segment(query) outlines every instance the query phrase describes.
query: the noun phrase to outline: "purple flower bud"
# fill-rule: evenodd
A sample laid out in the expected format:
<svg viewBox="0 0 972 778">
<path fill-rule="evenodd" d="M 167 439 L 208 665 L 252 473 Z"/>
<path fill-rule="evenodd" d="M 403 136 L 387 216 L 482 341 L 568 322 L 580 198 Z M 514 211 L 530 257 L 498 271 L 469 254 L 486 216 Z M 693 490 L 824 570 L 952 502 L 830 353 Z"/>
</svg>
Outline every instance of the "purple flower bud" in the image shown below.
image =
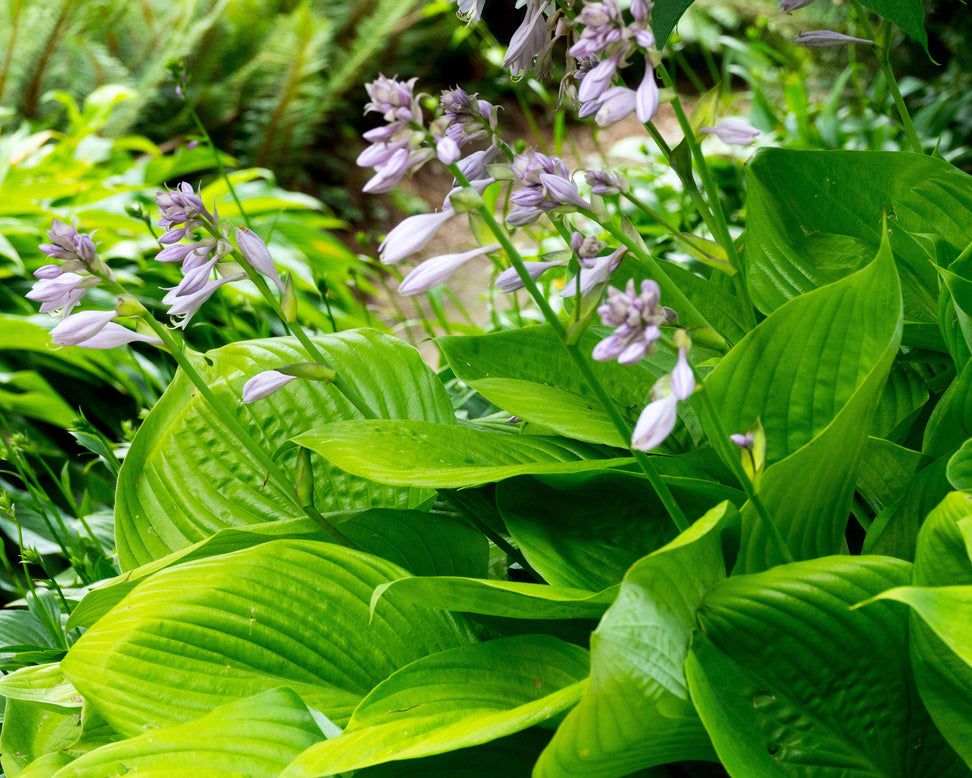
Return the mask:
<svg viewBox="0 0 972 778">
<path fill-rule="evenodd" d="M 640 122 L 645 123 L 650 122 L 659 107 L 660 96 L 653 68 L 648 64 L 642 81 L 637 89 L 635 111 Z"/>
<path fill-rule="evenodd" d="M 795 44 L 805 47 L 817 47 L 841 45 L 846 45 L 854 43 L 873 45 L 874 41 L 866 39 L 857 38 L 833 31 L 821 30 L 800 33 L 795 40 Z"/>
<path fill-rule="evenodd" d="M 35 270 L 33 274 L 37 279 L 51 279 L 59 277 L 62 273 L 61 266 L 51 264 L 42 266 Z"/>
<path fill-rule="evenodd" d="M 619 174 L 613 173 L 606 171 L 592 171 L 586 171 L 585 176 L 592 193 L 603 196 L 617 194 L 628 191 L 629 186 L 627 180 Z"/>
<path fill-rule="evenodd" d="M 182 228 L 174 228 L 168 231 L 158 238 L 159 242 L 163 244 L 174 244 L 181 240 L 188 235 L 190 231 L 184 227 Z"/>
<path fill-rule="evenodd" d="M 745 434 L 734 434 L 730 435 L 730 441 L 740 448 L 746 450 L 751 450 L 754 446 L 754 434 L 750 432 Z"/>
<path fill-rule="evenodd" d="M 188 255 L 196 249 L 198 244 L 192 243 L 185 244 L 181 243 L 178 243 L 168 246 L 160 251 L 155 258 L 157 261 L 165 263 L 172 262 L 181 262 L 185 260 Z"/>
<path fill-rule="evenodd" d="M 518 227 L 530 224 L 537 220 L 545 212 L 539 208 L 532 207 L 516 206 L 505 216 L 505 223 L 511 227 Z"/>
<path fill-rule="evenodd" d="M 275 283 L 283 294 L 284 286 L 277 271 L 272 257 L 266 245 L 258 235 L 246 227 L 238 227 L 235 234 L 239 250 L 250 266 Z"/>
<path fill-rule="evenodd" d="M 284 386 L 295 380 L 297 376 L 286 375 L 275 370 L 266 370 L 251 377 L 244 385 L 242 392 L 242 403 L 250 403 L 268 397 Z"/>
<path fill-rule="evenodd" d="M 519 275 L 514 267 L 510 267 L 505 270 L 496 278 L 495 285 L 498 290 L 504 293 L 510 293 L 523 288 L 524 284 Z M 523 262 L 524 266 L 529 276 L 535 280 L 550 268 L 565 265 L 563 261 L 542 261 L 538 262 Z"/>
<path fill-rule="evenodd" d="M 111 349 L 134 342 L 142 342 L 154 345 L 162 345 L 162 340 L 156 337 L 139 333 L 113 322 L 109 322 L 100 332 L 88 339 L 76 344 L 78 347 L 101 350 Z"/>
<path fill-rule="evenodd" d="M 672 394 L 650 403 L 641 413 L 632 436 L 631 445 L 632 450 L 649 451 L 655 448 L 665 440 L 674 428 L 677 420 L 677 398 Z"/>
<path fill-rule="evenodd" d="M 389 160 L 376 169 L 376 175 L 369 180 L 362 189 L 362 191 L 372 193 L 382 193 L 390 191 L 396 187 L 409 169 L 409 152 L 407 148 L 400 148 L 392 154 Z"/>
<path fill-rule="evenodd" d="M 585 74 L 578 91 L 578 99 L 583 102 L 595 99 L 608 88 L 617 68 L 621 53 L 620 49 L 616 54 L 603 60 Z"/>
<path fill-rule="evenodd" d="M 580 196 L 576 186 L 568 179 L 547 173 L 540 173 L 540 182 L 549 199 L 556 205 L 573 205 L 583 208 L 590 208 L 590 204 Z"/>
<path fill-rule="evenodd" d="M 414 269 L 401 283 L 398 292 L 404 296 L 409 296 L 428 291 L 443 282 L 459 268 L 471 259 L 499 250 L 500 244 L 493 244 L 461 253 L 438 256 L 425 261 Z"/>
<path fill-rule="evenodd" d="M 761 132 L 738 118 L 727 118 L 715 127 L 702 127 L 699 134 L 715 135 L 724 143 L 731 145 L 750 145 Z"/>
<path fill-rule="evenodd" d="M 407 140 L 392 143 L 376 143 L 371 145 L 362 152 L 356 159 L 356 164 L 361 167 L 378 167 L 387 163 L 394 155 L 398 150 L 407 149 L 408 144 Z"/>
<path fill-rule="evenodd" d="M 611 254 L 604 257 L 596 258 L 592 266 L 581 267 L 578 274 L 569 283 L 565 285 L 560 294 L 561 297 L 571 297 L 577 295 L 579 282 L 581 296 L 585 294 L 597 286 L 608 281 L 613 270 L 617 268 L 626 250 L 625 246 L 621 247 Z"/>
<path fill-rule="evenodd" d="M 379 247 L 380 261 L 385 264 L 395 264 L 424 247 L 434 236 L 444 223 L 457 214 L 450 209 L 437 213 L 418 214 L 405 219 L 389 232 Z"/>
<path fill-rule="evenodd" d="M 53 343 L 63 346 L 77 345 L 95 336 L 110 322 L 116 317 L 115 310 L 109 311 L 86 311 L 66 316 L 51 331 L 51 339 Z"/>
<path fill-rule="evenodd" d="M 814 2 L 814 0 L 781 0 L 778 5 L 779 10 L 784 13 L 790 13 L 794 11 L 807 6 Z"/>
<path fill-rule="evenodd" d="M 626 87 L 619 86 L 608 89 L 603 95 L 595 116 L 595 121 L 598 125 L 603 127 L 617 122 L 629 115 L 636 108 L 637 96 L 635 91 Z"/>
<path fill-rule="evenodd" d="M 685 400 L 692 394 L 695 388 L 695 380 L 693 371 L 687 360 L 686 352 L 686 348 L 680 348 L 676 365 L 671 374 L 670 385 L 673 396 L 679 400 Z"/>
<path fill-rule="evenodd" d="M 461 156 L 461 152 L 458 144 L 453 140 L 444 136 L 437 142 L 436 149 L 437 156 L 440 162 L 445 165 L 450 165 L 457 161 Z"/>
</svg>

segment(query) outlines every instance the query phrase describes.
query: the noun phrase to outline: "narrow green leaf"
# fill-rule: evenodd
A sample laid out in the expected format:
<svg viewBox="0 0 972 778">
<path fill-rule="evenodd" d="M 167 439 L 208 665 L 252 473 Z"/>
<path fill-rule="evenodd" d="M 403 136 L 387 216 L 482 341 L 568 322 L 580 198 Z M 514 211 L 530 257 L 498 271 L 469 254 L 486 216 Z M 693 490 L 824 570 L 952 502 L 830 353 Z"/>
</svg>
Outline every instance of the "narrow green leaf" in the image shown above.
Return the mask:
<svg viewBox="0 0 972 778">
<path fill-rule="evenodd" d="M 434 608 L 466 613 L 513 618 L 550 620 L 554 619 L 599 618 L 618 595 L 616 586 L 597 593 L 568 587 L 510 581 L 448 577 L 408 577 L 380 585 L 373 594 L 371 605 L 373 610 L 386 592 L 393 589 L 401 600 Z"/>
<path fill-rule="evenodd" d="M 496 433 L 465 426 L 451 426 L 415 421 L 368 420 L 353 422 L 336 422 L 292 438 L 299 445 L 309 448 L 348 473 L 388 484 L 451 488 L 476 486 L 523 474 L 572 473 L 629 465 L 634 461 L 631 457 L 605 459 L 599 449 L 562 438 Z"/>
<path fill-rule="evenodd" d="M 398 602 L 393 593 L 385 598 L 371 619 L 369 608 L 372 591 L 380 584 L 406 576 L 405 570 L 381 559 L 330 544 L 296 540 L 278 540 L 229 554 L 189 562 L 161 571 L 144 580 L 76 642 L 61 663 L 65 675 L 120 733 L 133 736 L 147 727 L 165 726 L 190 720 L 226 703 L 286 684 L 307 703 L 341 725 L 371 689 L 398 668 L 428 654 L 468 642 L 464 629 L 449 615 Z"/>
<path fill-rule="evenodd" d="M 898 776 L 966 776 L 968 771 L 935 729 L 915 690 L 907 653 L 907 624 L 903 610 L 884 603 L 853 611 L 851 606 L 910 578 L 910 564 L 889 558 L 836 556 L 784 565 L 759 574 L 731 577 L 710 589 L 698 611 L 698 627 L 686 667 L 690 693 L 722 762 L 732 776 L 751 778 L 817 775 L 852 775 L 870 778 Z"/>
<path fill-rule="evenodd" d="M 704 516 L 668 545 L 636 563 L 626 575 L 616 602 L 606 613 L 591 640 L 591 681 L 578 706 L 569 713 L 540 759 L 534 772 L 535 778 L 578 776 L 585 778 L 609 778 L 625 776 L 641 768 L 687 759 L 713 759 L 712 747 L 690 700 L 682 668 L 695 626 L 695 611 L 708 589 L 725 576 L 726 565 L 723 555 L 724 534 L 740 520 L 737 511 L 725 502 Z"/>
<path fill-rule="evenodd" d="M 404 668 L 379 685 L 360 703 L 343 735 L 310 747 L 281 774 L 282 778 L 310 778 L 362 768 L 394 760 L 411 759 L 484 743 L 551 719 L 574 704 L 586 683 L 589 656 L 585 650 L 548 636 L 532 635 L 493 640 L 431 655 Z"/>
</svg>

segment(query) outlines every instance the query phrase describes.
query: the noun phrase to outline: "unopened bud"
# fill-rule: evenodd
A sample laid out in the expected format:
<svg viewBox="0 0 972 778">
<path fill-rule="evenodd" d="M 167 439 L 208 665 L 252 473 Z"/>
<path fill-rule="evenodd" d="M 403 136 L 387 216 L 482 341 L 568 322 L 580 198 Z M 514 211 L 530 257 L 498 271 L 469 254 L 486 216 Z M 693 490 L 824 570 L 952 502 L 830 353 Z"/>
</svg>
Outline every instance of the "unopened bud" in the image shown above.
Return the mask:
<svg viewBox="0 0 972 778">
<path fill-rule="evenodd" d="M 122 317 L 134 316 L 141 317 L 148 315 L 147 309 L 132 295 L 128 294 L 123 294 L 116 298 L 115 311 L 116 315 Z"/>
<path fill-rule="evenodd" d="M 473 187 L 465 187 L 456 192 L 451 195 L 450 201 L 456 213 L 463 213 L 483 206 L 484 202 L 481 195 Z"/>
<path fill-rule="evenodd" d="M 286 277 L 283 294 L 281 300 L 281 307 L 284 319 L 287 324 L 296 322 L 298 314 L 298 304 L 294 282 L 292 273 L 288 273 Z"/>
<path fill-rule="evenodd" d="M 313 468 L 310 449 L 300 447 L 296 465 L 295 482 L 295 494 L 301 507 L 314 505 L 314 487 Z"/>
<path fill-rule="evenodd" d="M 296 363 L 276 368 L 276 372 L 280 373 L 286 376 L 326 382 L 332 382 L 336 377 L 336 371 L 329 366 L 323 363 L 309 362 L 303 363 Z"/>
</svg>

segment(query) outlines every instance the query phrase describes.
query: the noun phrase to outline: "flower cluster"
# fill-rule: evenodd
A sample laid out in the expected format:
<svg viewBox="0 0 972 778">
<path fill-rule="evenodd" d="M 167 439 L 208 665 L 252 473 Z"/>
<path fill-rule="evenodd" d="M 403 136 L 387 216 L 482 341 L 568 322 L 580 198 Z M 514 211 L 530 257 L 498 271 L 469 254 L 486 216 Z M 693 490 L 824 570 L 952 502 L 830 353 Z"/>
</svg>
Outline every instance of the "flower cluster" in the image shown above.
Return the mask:
<svg viewBox="0 0 972 778">
<path fill-rule="evenodd" d="M 649 28 L 650 7 L 646 0 L 633 0 L 630 7 L 633 21 L 627 23 L 616 0 L 606 0 L 602 2 L 587 3 L 577 16 L 574 23 L 583 27 L 579 40 L 570 47 L 569 54 L 583 62 L 577 74 L 582 80 L 577 94 L 581 104 L 579 117 L 594 116 L 597 124 L 604 126 L 619 121 L 634 111 L 641 122 L 649 122 L 659 106 L 660 96 L 654 73 L 654 68 L 648 54 L 656 42 Z M 610 86 L 616 72 L 629 64 L 628 57 L 637 52 L 643 52 L 645 65 L 644 75 L 637 91 L 623 86 Z"/>
<path fill-rule="evenodd" d="M 532 223 L 544 213 L 559 208 L 590 208 L 590 204 L 581 197 L 575 184 L 571 181 L 570 172 L 565 162 L 558 157 L 545 155 L 530 148 L 526 153 L 516 155 L 510 167 L 511 172 L 522 186 L 511 198 L 514 207 L 505 218 L 508 226 L 522 226 Z"/>
<path fill-rule="evenodd" d="M 47 233 L 52 243 L 39 245 L 40 250 L 50 258 L 60 260 L 60 264 L 48 264 L 37 269 L 34 274 L 38 280 L 27 294 L 27 298 L 41 303 L 41 313 L 60 313 L 61 319 L 51 332 L 52 343 L 63 346 L 77 345 L 86 348 L 107 349 L 136 341 L 162 343 L 158 339 L 135 332 L 113 322 L 118 314 L 115 310 L 92 310 L 72 313 L 87 291 L 103 281 L 115 282 L 115 276 L 111 270 L 100 258 L 91 234 L 81 233 L 74 226 L 55 219 Z"/>
<path fill-rule="evenodd" d="M 425 132 L 412 126 L 422 124 L 423 119 L 418 97 L 414 93 L 415 77 L 406 82 L 383 76 L 365 86 L 372 100 L 365 107 L 365 112 L 377 112 L 382 114 L 386 124 L 365 132 L 364 137 L 371 145 L 360 154 L 356 161 L 360 167 L 375 167 L 375 174 L 363 187 L 364 192 L 381 193 L 393 190 L 407 173 L 418 168 L 431 157 L 432 151 L 424 146 Z"/>
<path fill-rule="evenodd" d="M 598 343 L 592 355 L 595 360 L 606 361 L 616 359 L 622 364 L 629 365 L 637 363 L 647 354 L 653 353 L 656 341 L 661 335 L 660 325 L 674 324 L 678 316 L 672 309 L 660 306 L 660 289 L 657 283 L 651 280 L 641 281 L 640 293 L 636 293 L 634 280 L 630 278 L 624 292 L 611 286 L 606 301 L 597 309 L 603 324 L 617 328 L 612 335 Z"/>
<path fill-rule="evenodd" d="M 621 247 L 610 254 L 605 256 L 598 256 L 605 247 L 603 241 L 584 236 L 578 232 L 573 232 L 571 238 L 571 247 L 580 264 L 578 275 L 567 284 L 561 292 L 561 297 L 571 297 L 586 294 L 596 287 L 607 282 L 611 274 L 619 265 L 627 248 Z"/>
</svg>

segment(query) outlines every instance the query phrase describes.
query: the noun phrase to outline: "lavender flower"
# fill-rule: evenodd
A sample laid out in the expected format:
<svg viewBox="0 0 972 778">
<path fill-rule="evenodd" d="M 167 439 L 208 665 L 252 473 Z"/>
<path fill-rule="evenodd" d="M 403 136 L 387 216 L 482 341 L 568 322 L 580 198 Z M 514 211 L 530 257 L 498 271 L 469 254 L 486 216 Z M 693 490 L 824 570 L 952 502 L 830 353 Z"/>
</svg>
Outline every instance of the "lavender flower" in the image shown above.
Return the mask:
<svg viewBox="0 0 972 778">
<path fill-rule="evenodd" d="M 296 376 L 283 374 L 275 370 L 267 370 L 259 373 L 250 378 L 244 385 L 242 392 L 242 403 L 249 403 L 266 398 L 294 380 L 296 380 Z"/>
<path fill-rule="evenodd" d="M 795 40 L 795 44 L 805 47 L 817 47 L 843 45 L 854 43 L 873 45 L 875 41 L 848 36 L 838 32 L 823 30 L 819 30 L 800 33 Z"/>
<path fill-rule="evenodd" d="M 458 7 L 457 11 L 458 17 L 468 24 L 475 24 L 480 20 L 485 2 L 485 0 L 457 0 Z"/>
<path fill-rule="evenodd" d="M 694 374 L 687 360 L 685 347 L 679 349 L 678 358 L 673 372 L 656 383 L 652 390 L 652 402 L 641 412 L 632 436 L 631 449 L 649 451 L 661 444 L 673 430 L 677 420 L 677 404 L 679 400 L 685 400 L 693 393 L 695 386 Z"/>
<path fill-rule="evenodd" d="M 438 256 L 427 260 L 415 268 L 401 283 L 398 292 L 405 297 L 428 291 L 443 282 L 459 268 L 471 259 L 496 251 L 501 248 L 499 244 L 492 244 L 461 253 Z"/>
<path fill-rule="evenodd" d="M 656 282 L 649 280 L 642 281 L 640 294 L 635 294 L 635 282 L 630 278 L 624 291 L 610 287 L 606 301 L 597 309 L 603 324 L 617 328 L 612 335 L 598 343 L 592 354 L 594 360 L 605 361 L 616 359 L 622 364 L 628 365 L 638 363 L 646 354 L 654 353 L 655 343 L 661 334 L 660 326 L 673 323 L 677 318 L 676 313 L 669 308 L 659 306 L 660 290 Z"/>
<path fill-rule="evenodd" d="M 702 127 L 699 134 L 708 135 L 715 135 L 724 143 L 731 145 L 750 145 L 761 132 L 738 118 L 727 118 L 714 127 Z"/>
<path fill-rule="evenodd" d="M 405 219 L 388 233 L 378 249 L 381 262 L 385 264 L 396 264 L 425 246 L 434 236 L 444 223 L 456 215 L 455 211 L 451 207 L 440 212 L 414 215 Z"/>
<path fill-rule="evenodd" d="M 108 311 L 91 310 L 65 316 L 51 331 L 51 339 L 53 343 L 63 346 L 78 345 L 95 336 L 110 322 L 115 318 L 116 314 L 114 310 Z"/>
<path fill-rule="evenodd" d="M 284 291 L 284 285 L 280 278 L 269 250 L 264 242 L 257 234 L 245 227 L 238 227 L 235 234 L 239 250 L 251 267 L 274 282 L 282 294 Z"/>
<path fill-rule="evenodd" d="M 523 288 L 524 284 L 515 267 L 510 267 L 505 270 L 496 278 L 495 285 L 498 290 L 504 293 L 511 293 Z M 553 261 L 523 262 L 529 276 L 535 280 L 552 267 L 563 266 L 567 263 L 563 260 Z"/>
<path fill-rule="evenodd" d="M 596 287 L 608 281 L 612 272 L 619 266 L 623 256 L 626 251 L 626 247 L 621 247 L 609 255 L 602 257 L 585 257 L 578 251 L 581 267 L 578 274 L 564 287 L 560 294 L 561 297 L 572 297 L 578 294 L 584 295 Z"/>
<path fill-rule="evenodd" d="M 584 173 L 588 184 L 591 188 L 592 194 L 604 196 L 618 194 L 628 191 L 629 186 L 627 180 L 619 174 L 606 171 L 595 171 L 591 170 Z"/>
<path fill-rule="evenodd" d="M 136 332 L 114 322 L 109 322 L 95 335 L 75 345 L 84 348 L 102 350 L 111 349 L 134 342 L 142 342 L 154 345 L 162 345 L 162 339 Z"/>
<path fill-rule="evenodd" d="M 752 431 L 745 434 L 740 434 L 738 433 L 730 435 L 730 441 L 743 450 L 751 450 L 754 446 L 755 439 Z"/>
<path fill-rule="evenodd" d="M 531 223 L 544 213 L 559 207 L 573 207 L 590 208 L 589 204 L 581 198 L 577 189 L 570 179 L 570 172 L 563 160 L 558 157 L 545 155 L 532 149 L 523 154 L 516 155 L 510 167 L 512 173 L 520 181 L 522 188 L 510 197 L 515 206 L 506 217 L 506 223 L 511 226 L 521 226 Z"/>
<path fill-rule="evenodd" d="M 204 228 L 215 228 L 218 220 L 215 215 L 209 213 L 200 197 L 188 182 L 181 182 L 176 189 L 158 193 L 155 199 L 161 214 L 159 224 L 170 231 L 160 239 L 164 244 L 178 241 L 192 230 Z"/>
<path fill-rule="evenodd" d="M 86 292 L 98 284 L 100 280 L 96 276 L 86 275 L 70 272 L 61 272 L 57 277 L 41 277 L 26 295 L 28 299 L 41 303 L 41 313 L 55 313 L 60 311 L 63 316 L 68 316 Z M 47 276 L 49 266 L 45 266 L 41 269 Z"/>
<path fill-rule="evenodd" d="M 447 124 L 444 135 L 456 142 L 461 147 L 470 141 L 488 138 L 487 125 L 494 132 L 496 128 L 496 112 L 494 106 L 485 100 L 479 100 L 477 96 L 468 94 L 464 89 L 458 87 L 441 92 L 440 108 L 443 112 L 443 117 Z"/>
</svg>

